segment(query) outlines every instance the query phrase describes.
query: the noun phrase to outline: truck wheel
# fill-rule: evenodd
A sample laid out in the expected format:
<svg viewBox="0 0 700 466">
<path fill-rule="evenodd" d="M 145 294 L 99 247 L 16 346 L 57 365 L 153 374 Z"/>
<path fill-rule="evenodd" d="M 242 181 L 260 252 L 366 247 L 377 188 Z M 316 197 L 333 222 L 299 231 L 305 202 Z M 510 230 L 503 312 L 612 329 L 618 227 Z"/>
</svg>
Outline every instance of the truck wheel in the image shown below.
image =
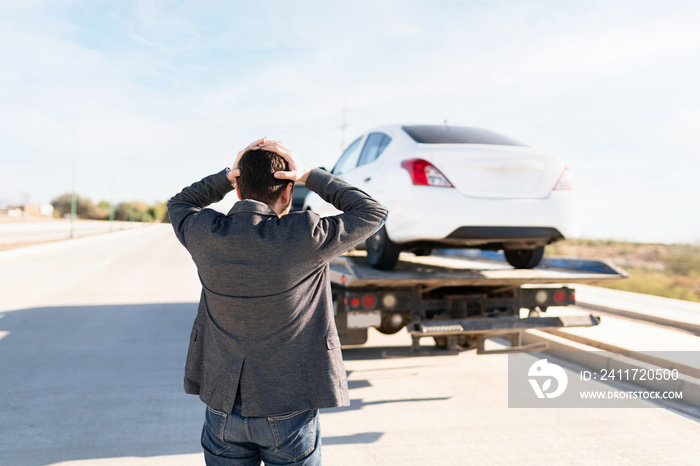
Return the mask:
<svg viewBox="0 0 700 466">
<path fill-rule="evenodd" d="M 382 227 L 379 231 L 365 241 L 368 261 L 373 268 L 383 270 L 389 270 L 394 268 L 398 261 L 400 251 L 400 247 L 389 238 L 386 232 L 386 228 Z"/>
<path fill-rule="evenodd" d="M 541 261 L 544 255 L 545 246 L 539 246 L 533 249 L 520 249 L 504 250 L 504 254 L 506 259 L 509 264 L 518 269 L 530 269 L 536 267 Z"/>
</svg>

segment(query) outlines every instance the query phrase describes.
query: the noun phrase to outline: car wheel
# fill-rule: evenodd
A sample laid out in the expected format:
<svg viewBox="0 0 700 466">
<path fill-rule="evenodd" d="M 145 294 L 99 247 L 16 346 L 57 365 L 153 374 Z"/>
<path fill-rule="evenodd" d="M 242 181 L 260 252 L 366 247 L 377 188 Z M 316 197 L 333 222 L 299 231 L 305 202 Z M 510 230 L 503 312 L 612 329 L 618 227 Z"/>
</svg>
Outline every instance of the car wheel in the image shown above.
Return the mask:
<svg viewBox="0 0 700 466">
<path fill-rule="evenodd" d="M 389 238 L 386 232 L 386 228 L 384 226 L 372 236 L 366 240 L 366 248 L 368 261 L 373 268 L 383 270 L 388 270 L 393 268 L 397 264 L 400 252 L 400 247 Z"/>
<path fill-rule="evenodd" d="M 520 249 L 504 250 L 504 254 L 506 259 L 509 264 L 518 269 L 530 269 L 535 267 L 539 264 L 543 257 L 545 248 L 544 246 L 539 246 L 533 249 Z"/>
</svg>

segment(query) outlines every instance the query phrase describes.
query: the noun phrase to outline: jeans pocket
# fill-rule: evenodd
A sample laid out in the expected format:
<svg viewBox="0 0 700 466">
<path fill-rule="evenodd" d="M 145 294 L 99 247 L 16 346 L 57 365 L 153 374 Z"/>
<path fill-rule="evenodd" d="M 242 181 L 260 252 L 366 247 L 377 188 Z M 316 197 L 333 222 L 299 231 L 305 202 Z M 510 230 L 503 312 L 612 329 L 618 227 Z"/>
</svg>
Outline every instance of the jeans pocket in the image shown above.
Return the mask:
<svg viewBox="0 0 700 466">
<path fill-rule="evenodd" d="M 205 414 L 205 420 L 202 432 L 201 444 L 205 450 L 214 455 L 220 455 L 232 447 L 224 441 L 224 432 L 228 415 L 222 412 L 207 407 Z"/>
<path fill-rule="evenodd" d="M 275 453 L 282 458 L 289 461 L 297 461 L 311 454 L 315 450 L 316 444 L 318 427 L 318 410 L 311 410 L 272 417 L 268 417 L 268 422 L 270 426 L 274 437 L 275 445 Z"/>
</svg>

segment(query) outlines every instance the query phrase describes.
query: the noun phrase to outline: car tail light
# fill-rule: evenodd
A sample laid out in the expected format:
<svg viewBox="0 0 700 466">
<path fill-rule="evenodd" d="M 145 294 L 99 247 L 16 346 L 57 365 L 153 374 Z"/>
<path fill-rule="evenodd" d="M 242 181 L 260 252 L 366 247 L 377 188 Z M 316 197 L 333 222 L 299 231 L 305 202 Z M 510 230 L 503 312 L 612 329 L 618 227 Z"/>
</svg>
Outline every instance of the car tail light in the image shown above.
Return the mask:
<svg viewBox="0 0 700 466">
<path fill-rule="evenodd" d="M 410 159 L 402 162 L 401 166 L 409 172 L 414 185 L 419 185 L 443 187 L 454 187 L 445 176 L 435 167 L 427 161 L 420 159 Z"/>
<path fill-rule="evenodd" d="M 569 190 L 574 188 L 572 177 L 570 171 L 566 168 L 565 168 L 554 186 L 553 190 Z"/>
</svg>

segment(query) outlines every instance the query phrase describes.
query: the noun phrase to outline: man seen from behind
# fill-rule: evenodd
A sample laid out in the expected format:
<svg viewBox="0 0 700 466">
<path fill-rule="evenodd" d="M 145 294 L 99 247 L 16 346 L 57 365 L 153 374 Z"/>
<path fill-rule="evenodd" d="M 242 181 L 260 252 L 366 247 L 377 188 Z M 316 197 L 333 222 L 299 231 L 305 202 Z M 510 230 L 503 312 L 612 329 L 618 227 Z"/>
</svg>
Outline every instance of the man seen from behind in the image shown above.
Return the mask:
<svg viewBox="0 0 700 466">
<path fill-rule="evenodd" d="M 323 170 L 307 168 L 284 144 L 262 138 L 240 151 L 232 167 L 194 183 L 169 200 L 168 210 L 177 238 L 187 249 L 196 264 L 203 291 L 191 334 L 185 371 L 185 392 L 197 395 L 207 405 L 201 441 L 207 465 L 257 465 L 261 463 L 280 465 L 321 465 L 321 442 L 318 409 L 349 405 L 347 383 L 333 311 L 328 266 L 330 260 L 357 245 L 378 230 L 386 220 L 387 210 L 365 193 Z M 301 182 L 343 213 L 323 218 L 312 212 L 290 212 L 294 182 Z M 205 207 L 222 199 L 235 187 L 239 200 L 226 215 Z"/>
</svg>

